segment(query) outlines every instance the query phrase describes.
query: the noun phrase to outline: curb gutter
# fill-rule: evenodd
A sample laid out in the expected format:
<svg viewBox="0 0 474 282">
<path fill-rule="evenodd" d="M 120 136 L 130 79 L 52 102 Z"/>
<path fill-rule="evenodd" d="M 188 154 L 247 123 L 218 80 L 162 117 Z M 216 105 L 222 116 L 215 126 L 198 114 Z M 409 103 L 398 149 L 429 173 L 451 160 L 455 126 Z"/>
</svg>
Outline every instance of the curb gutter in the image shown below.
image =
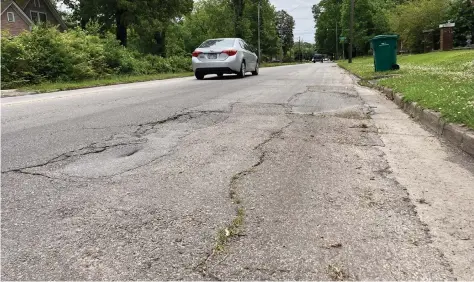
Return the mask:
<svg viewBox="0 0 474 282">
<path fill-rule="evenodd" d="M 382 93 L 396 104 L 406 113 L 411 117 L 426 127 L 437 135 L 443 137 L 454 145 L 470 155 L 474 157 L 474 130 L 456 124 L 448 123 L 442 118 L 440 113 L 427 109 L 423 108 L 415 102 L 410 102 L 404 101 L 402 94 L 394 92 L 392 89 L 381 86 L 369 81 L 368 82 L 369 87 L 379 90 Z"/>
<path fill-rule="evenodd" d="M 13 97 L 22 96 L 28 95 L 37 94 L 36 92 L 23 92 L 16 89 L 10 89 L 6 90 L 1 90 L 1 95 L 0 97 L 3 98 Z"/>
</svg>

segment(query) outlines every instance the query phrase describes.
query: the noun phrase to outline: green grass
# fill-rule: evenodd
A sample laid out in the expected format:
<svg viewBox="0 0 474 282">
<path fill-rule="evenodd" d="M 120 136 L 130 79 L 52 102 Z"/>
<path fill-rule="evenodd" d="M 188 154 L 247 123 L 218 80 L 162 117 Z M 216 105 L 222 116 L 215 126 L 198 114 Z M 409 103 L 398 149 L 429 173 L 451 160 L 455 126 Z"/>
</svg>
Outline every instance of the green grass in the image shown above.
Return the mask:
<svg viewBox="0 0 474 282">
<path fill-rule="evenodd" d="M 182 73 L 169 73 L 150 75 L 119 76 L 115 76 L 107 78 L 102 79 L 67 82 L 48 82 L 40 84 L 23 87 L 18 90 L 24 92 L 42 93 L 58 91 L 86 88 L 101 86 L 121 84 L 139 82 L 155 80 L 161 80 L 166 79 L 184 77 L 191 76 L 194 74 L 191 72 L 186 72 Z"/>
<path fill-rule="evenodd" d="M 356 58 L 352 64 L 340 61 L 339 65 L 366 80 L 377 80 L 377 83 L 403 94 L 406 101 L 415 102 L 426 108 L 440 112 L 445 119 L 450 122 L 465 124 L 474 129 L 474 50 L 461 50 L 463 51 L 437 52 L 424 54 L 399 56 L 397 61 L 401 69 L 397 71 L 382 72 L 374 73 L 373 57 Z"/>
</svg>

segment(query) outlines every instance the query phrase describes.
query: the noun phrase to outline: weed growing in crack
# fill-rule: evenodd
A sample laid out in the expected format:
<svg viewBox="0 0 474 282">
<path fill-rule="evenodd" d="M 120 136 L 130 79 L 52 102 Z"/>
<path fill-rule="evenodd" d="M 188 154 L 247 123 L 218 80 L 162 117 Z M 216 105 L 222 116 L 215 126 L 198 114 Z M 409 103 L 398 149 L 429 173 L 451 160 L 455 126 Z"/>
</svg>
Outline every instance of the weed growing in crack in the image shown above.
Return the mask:
<svg viewBox="0 0 474 282">
<path fill-rule="evenodd" d="M 327 271 L 330 278 L 335 281 L 343 281 L 347 279 L 349 277 L 345 271 L 340 267 L 335 265 L 329 264 L 331 265 L 328 265 Z"/>
<path fill-rule="evenodd" d="M 218 231 L 215 248 L 214 247 L 214 252 L 220 252 L 224 251 L 226 245 L 230 239 L 234 237 L 239 235 L 241 232 L 241 228 L 244 224 L 245 212 L 243 207 L 239 207 L 237 210 L 237 214 L 230 225 L 229 226 Z"/>
<path fill-rule="evenodd" d="M 214 275 L 208 271 L 208 263 L 216 254 L 224 252 L 227 245 L 231 239 L 237 236 L 242 236 L 242 227 L 244 226 L 245 210 L 241 199 L 238 194 L 237 181 L 241 178 L 252 173 L 259 166 L 265 161 L 266 152 L 261 148 L 266 144 L 281 134 L 283 130 L 290 126 L 294 122 L 290 122 L 279 130 L 270 134 L 269 138 L 268 138 L 253 148 L 255 150 L 262 151 L 256 163 L 246 170 L 240 172 L 232 176 L 229 186 L 229 196 L 232 202 L 237 206 L 236 215 L 232 221 L 227 227 L 220 229 L 217 233 L 215 246 L 205 259 L 198 264 L 194 269 L 195 270 L 200 272 L 203 276 L 215 279 Z"/>
<path fill-rule="evenodd" d="M 425 198 L 421 198 L 417 200 L 418 203 L 423 204 L 428 204 L 427 200 Z"/>
</svg>

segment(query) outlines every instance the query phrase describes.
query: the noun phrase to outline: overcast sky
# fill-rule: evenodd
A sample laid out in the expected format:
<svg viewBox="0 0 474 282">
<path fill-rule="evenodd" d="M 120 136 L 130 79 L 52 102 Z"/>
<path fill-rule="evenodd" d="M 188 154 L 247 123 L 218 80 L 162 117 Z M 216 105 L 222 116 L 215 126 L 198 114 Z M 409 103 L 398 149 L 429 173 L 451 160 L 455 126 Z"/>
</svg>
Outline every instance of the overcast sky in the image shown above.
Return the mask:
<svg viewBox="0 0 474 282">
<path fill-rule="evenodd" d="M 320 1 L 318 0 L 269 0 L 275 6 L 277 10 L 286 10 L 295 20 L 295 24 L 294 37 L 296 42 L 301 35 L 302 40 L 306 42 L 314 43 L 314 35 L 315 31 L 314 26 L 315 25 L 312 13 L 312 6 Z"/>
</svg>

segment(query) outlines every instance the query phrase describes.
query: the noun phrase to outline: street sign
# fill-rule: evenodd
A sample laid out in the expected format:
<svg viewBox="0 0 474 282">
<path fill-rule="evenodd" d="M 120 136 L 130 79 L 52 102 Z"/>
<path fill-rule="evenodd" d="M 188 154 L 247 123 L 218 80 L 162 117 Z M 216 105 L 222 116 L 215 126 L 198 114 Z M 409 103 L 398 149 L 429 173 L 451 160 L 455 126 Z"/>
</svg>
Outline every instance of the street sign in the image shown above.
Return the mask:
<svg viewBox="0 0 474 282">
<path fill-rule="evenodd" d="M 346 41 L 346 37 L 341 37 L 343 36 L 339 37 L 340 43 L 344 43 Z"/>
</svg>

